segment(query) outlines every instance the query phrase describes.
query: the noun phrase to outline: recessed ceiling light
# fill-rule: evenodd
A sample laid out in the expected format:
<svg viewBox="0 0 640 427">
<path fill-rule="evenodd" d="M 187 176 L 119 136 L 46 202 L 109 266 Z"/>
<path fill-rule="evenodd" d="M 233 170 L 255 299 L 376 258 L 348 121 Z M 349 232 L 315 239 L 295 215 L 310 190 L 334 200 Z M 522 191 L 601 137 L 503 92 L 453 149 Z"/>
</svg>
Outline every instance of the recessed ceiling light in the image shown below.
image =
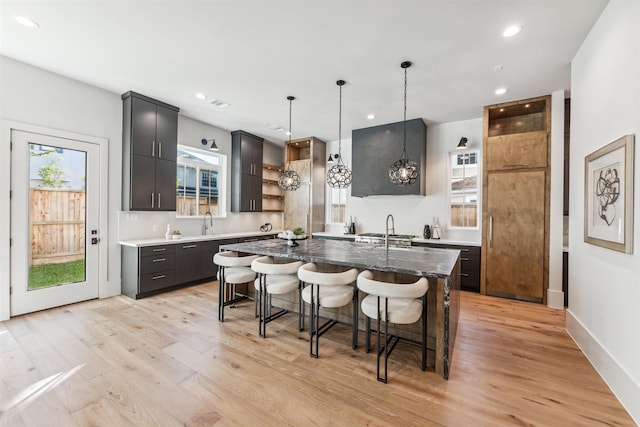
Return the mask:
<svg viewBox="0 0 640 427">
<path fill-rule="evenodd" d="M 372 120 L 375 119 L 375 115 L 373 114 L 368 114 L 367 117 L 368 120 Z"/>
<path fill-rule="evenodd" d="M 21 16 L 17 16 L 15 19 L 17 22 L 27 27 L 32 28 L 39 28 L 39 24 L 31 19 L 26 17 Z"/>
<path fill-rule="evenodd" d="M 496 89 L 494 93 L 497 95 L 502 95 L 506 93 L 507 93 L 508 89 L 503 87 L 501 88 Z"/>
<path fill-rule="evenodd" d="M 521 31 L 521 27 L 516 25 L 514 25 L 507 27 L 503 32 L 503 36 L 509 38 L 507 37 L 511 37 L 517 34 Z"/>
<path fill-rule="evenodd" d="M 202 100 L 206 99 L 206 95 L 202 93 L 199 92 L 195 94 L 195 97 Z"/>
</svg>

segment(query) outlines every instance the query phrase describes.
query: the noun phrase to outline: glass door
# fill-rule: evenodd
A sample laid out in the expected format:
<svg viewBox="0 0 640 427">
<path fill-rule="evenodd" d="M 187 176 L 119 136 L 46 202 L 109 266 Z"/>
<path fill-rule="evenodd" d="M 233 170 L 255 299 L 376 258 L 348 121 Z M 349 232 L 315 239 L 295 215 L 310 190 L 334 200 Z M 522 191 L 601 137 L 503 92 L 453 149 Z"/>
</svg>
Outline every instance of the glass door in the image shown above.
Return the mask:
<svg viewBox="0 0 640 427">
<path fill-rule="evenodd" d="M 12 316 L 98 297 L 99 190 L 99 149 L 96 144 L 80 141 L 21 131 L 12 131 L 12 172 L 11 227 L 12 240 L 11 255 L 11 312 Z"/>
</svg>

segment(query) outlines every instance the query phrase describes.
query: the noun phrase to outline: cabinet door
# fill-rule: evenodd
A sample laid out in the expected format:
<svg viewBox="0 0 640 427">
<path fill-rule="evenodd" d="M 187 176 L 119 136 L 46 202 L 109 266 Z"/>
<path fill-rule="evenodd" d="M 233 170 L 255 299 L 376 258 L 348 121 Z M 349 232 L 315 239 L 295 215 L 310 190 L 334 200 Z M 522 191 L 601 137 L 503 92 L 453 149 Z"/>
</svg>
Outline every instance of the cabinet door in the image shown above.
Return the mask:
<svg viewBox="0 0 640 427">
<path fill-rule="evenodd" d="M 242 134 L 240 144 L 240 174 L 253 175 L 254 163 L 253 153 L 255 142 Z"/>
<path fill-rule="evenodd" d="M 140 155 L 154 157 L 157 155 L 157 145 L 155 145 L 156 137 L 156 104 L 136 97 L 132 97 L 131 126 L 131 137 L 132 151 L 134 155 Z"/>
<path fill-rule="evenodd" d="M 156 160 L 151 157 L 137 155 L 133 155 L 131 162 L 131 188 L 129 205 L 131 210 L 148 210 L 155 209 L 156 205 L 156 196 L 155 191 L 156 187 L 155 178 L 155 164 Z"/>
<path fill-rule="evenodd" d="M 167 160 L 176 161 L 177 153 L 177 134 L 178 112 L 174 110 L 159 105 L 157 106 L 156 133 L 156 141 L 158 145 L 157 150 L 157 157 Z"/>
<path fill-rule="evenodd" d="M 545 171 L 515 171 L 488 173 L 487 199 L 488 229 L 486 254 L 486 293 L 508 296 L 521 296 L 541 300 L 543 296 L 545 209 Z"/>
<path fill-rule="evenodd" d="M 175 262 L 175 283 L 180 284 L 187 283 L 201 278 L 202 262 L 202 251 L 201 246 L 197 243 L 185 243 L 176 245 Z"/>
<path fill-rule="evenodd" d="M 543 168 L 547 166 L 548 150 L 547 135 L 547 131 L 539 131 L 489 137 L 487 139 L 486 165 L 488 170 L 512 169 L 533 168 Z"/>
<path fill-rule="evenodd" d="M 240 212 L 252 212 L 261 211 L 262 207 L 262 181 L 260 177 L 251 175 L 242 174 L 240 177 Z"/>
<path fill-rule="evenodd" d="M 155 189 L 157 198 L 155 206 L 156 209 L 164 211 L 176 211 L 176 170 L 177 166 L 175 161 L 157 159 L 155 162 Z"/>
</svg>

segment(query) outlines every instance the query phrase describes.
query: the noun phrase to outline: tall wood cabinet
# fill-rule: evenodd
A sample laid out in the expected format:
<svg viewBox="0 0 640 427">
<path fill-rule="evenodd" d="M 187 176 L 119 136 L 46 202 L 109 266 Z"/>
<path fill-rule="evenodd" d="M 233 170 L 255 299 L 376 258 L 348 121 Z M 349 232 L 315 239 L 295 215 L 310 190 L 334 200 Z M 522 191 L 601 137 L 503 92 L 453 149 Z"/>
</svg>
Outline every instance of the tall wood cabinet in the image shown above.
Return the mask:
<svg viewBox="0 0 640 427">
<path fill-rule="evenodd" d="M 231 212 L 258 212 L 262 211 L 262 185 L 263 163 L 263 143 L 264 139 L 241 130 L 231 131 L 232 139 L 231 187 Z"/>
<path fill-rule="evenodd" d="M 324 231 L 325 221 L 326 143 L 316 137 L 308 137 L 287 142 L 285 146 L 285 169 L 290 162 L 291 169 L 297 172 L 301 179 L 301 186 L 296 191 L 285 191 L 284 198 L 284 228 L 291 230 L 297 227 L 302 227 L 309 236 L 314 232 Z"/>
<path fill-rule="evenodd" d="M 178 108 L 131 91 L 122 95 L 123 107 L 123 209 L 145 211 L 176 211 L 176 164 L 177 148 Z"/>
<path fill-rule="evenodd" d="M 550 157 L 551 96 L 536 98 L 484 107 L 483 119 L 484 132 L 483 137 L 484 162 L 483 175 L 483 226 L 481 268 L 481 292 L 485 294 L 546 303 L 546 291 L 548 287 L 549 241 Z"/>
</svg>

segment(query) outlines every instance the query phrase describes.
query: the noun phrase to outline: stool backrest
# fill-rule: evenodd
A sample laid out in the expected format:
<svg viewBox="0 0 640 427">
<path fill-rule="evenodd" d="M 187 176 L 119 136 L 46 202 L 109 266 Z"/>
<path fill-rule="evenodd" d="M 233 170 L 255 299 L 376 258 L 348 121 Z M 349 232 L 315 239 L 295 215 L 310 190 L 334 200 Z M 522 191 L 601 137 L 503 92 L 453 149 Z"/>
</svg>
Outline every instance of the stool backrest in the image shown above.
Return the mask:
<svg viewBox="0 0 640 427">
<path fill-rule="evenodd" d="M 238 256 L 238 252 L 229 251 L 225 251 L 214 254 L 213 261 L 216 265 L 227 267 L 246 267 L 250 266 L 253 260 L 259 257 L 258 255 L 246 256 Z"/>
<path fill-rule="evenodd" d="M 420 298 L 428 291 L 428 280 L 422 277 L 413 283 L 407 284 L 384 282 L 373 280 L 373 274 L 370 270 L 365 270 L 358 275 L 357 282 L 358 289 L 370 295 L 391 298 Z"/>
<path fill-rule="evenodd" d="M 288 275 L 297 274 L 298 270 L 302 265 L 301 261 L 281 263 L 276 262 L 272 256 L 264 256 L 254 259 L 251 264 L 251 267 L 255 272 L 264 274 L 283 275 Z"/>
<path fill-rule="evenodd" d="M 354 268 L 343 272 L 329 273 L 317 272 L 317 265 L 313 263 L 307 263 L 300 267 L 298 271 L 298 275 L 299 279 L 307 283 L 331 286 L 344 285 L 352 283 L 356 281 L 358 274 L 358 270 Z"/>
</svg>

